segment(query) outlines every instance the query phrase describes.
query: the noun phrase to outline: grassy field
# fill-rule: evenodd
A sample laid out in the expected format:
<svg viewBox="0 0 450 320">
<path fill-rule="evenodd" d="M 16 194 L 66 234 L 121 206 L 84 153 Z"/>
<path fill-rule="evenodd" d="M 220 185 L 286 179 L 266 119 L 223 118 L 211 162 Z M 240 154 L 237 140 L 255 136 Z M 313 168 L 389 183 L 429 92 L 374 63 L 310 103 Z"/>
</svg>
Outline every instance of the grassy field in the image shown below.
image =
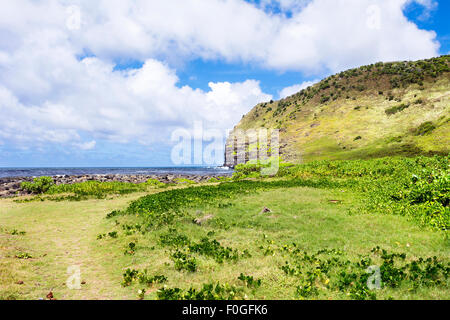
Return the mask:
<svg viewBox="0 0 450 320">
<path fill-rule="evenodd" d="M 359 166 L 352 162 L 352 170 L 340 170 L 349 164 L 336 162 L 332 172 L 342 172 L 332 180 L 315 179 L 322 175 L 330 176 L 330 165 L 326 163 L 287 168 L 277 178 L 265 179 L 242 177 L 248 180 L 203 186 L 172 187 L 105 198 L 76 201 L 42 201 L 20 202 L 9 199 L 0 200 L 0 299 L 43 299 L 51 291 L 56 299 L 266 299 L 449 299 L 450 243 L 447 231 L 438 230 L 431 220 L 425 220 L 426 226 L 410 216 L 388 214 L 380 210 L 368 210 L 368 195 L 342 177 L 355 175 L 362 179 L 364 162 Z M 384 285 L 381 290 L 369 290 L 366 286 L 368 266 L 380 266 Z M 82 285 L 80 291 L 66 288 L 67 267 L 80 265 Z M 370 162 L 370 169 L 382 176 L 378 163 Z M 441 160 L 427 164 L 438 166 Z"/>
<path fill-rule="evenodd" d="M 117 283 L 121 278 L 120 269 L 116 275 L 110 268 L 111 261 L 115 256 L 114 252 L 108 248 L 99 248 L 96 240 L 97 234 L 109 228 L 109 221 L 105 221 L 105 212 L 126 205 L 128 201 L 138 198 L 139 193 L 110 200 L 90 200 L 78 202 L 47 202 L 15 203 L 11 200 L 0 200 L 0 224 L 2 228 L 0 238 L 1 257 L 0 264 L 0 299 L 35 299 L 44 298 L 52 290 L 58 299 L 105 299 L 132 298 L 130 294 L 121 290 Z M 68 277 L 67 268 L 74 265 L 81 266 L 82 281 L 86 281 L 81 290 L 69 290 L 65 284 Z M 27 253 L 31 255 L 32 259 L 18 259 L 14 257 L 20 253 Z M 26 232 L 26 235 L 11 235 L 9 231 L 15 229 Z M 24 285 L 17 285 L 18 281 L 23 281 Z"/>
</svg>

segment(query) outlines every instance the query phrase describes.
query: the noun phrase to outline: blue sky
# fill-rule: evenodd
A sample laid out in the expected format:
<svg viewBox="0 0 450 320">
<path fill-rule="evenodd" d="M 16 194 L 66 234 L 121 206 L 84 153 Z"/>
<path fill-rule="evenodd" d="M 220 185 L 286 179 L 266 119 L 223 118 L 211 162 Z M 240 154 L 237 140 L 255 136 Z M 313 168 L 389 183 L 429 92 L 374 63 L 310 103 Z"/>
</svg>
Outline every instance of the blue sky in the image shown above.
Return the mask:
<svg viewBox="0 0 450 320">
<path fill-rule="evenodd" d="M 450 1 L 437 1 L 437 8 L 429 13 L 429 15 L 423 16 L 424 11 L 423 7 L 416 3 L 412 3 L 405 8 L 405 14 L 409 20 L 415 23 L 419 28 L 427 30 L 434 30 L 437 34 L 437 39 L 441 45 L 440 54 L 450 54 L 450 24 L 449 19 L 450 5 Z"/>
<path fill-rule="evenodd" d="M 35 2 L 22 0 L 5 4 L 0 12 L 0 160 L 0 167 L 141 166 L 174 166 L 171 152 L 176 142 L 170 138 L 179 129 L 190 134 L 196 121 L 200 121 L 205 129 L 218 131 L 224 136 L 255 104 L 292 93 L 311 82 L 348 68 L 380 61 L 426 58 L 450 52 L 449 2 L 429 0 L 352 0 L 345 2 L 330 0 L 227 0 L 211 0 L 201 8 L 188 1 L 137 1 L 137 6 L 125 1 L 109 1 L 93 4 L 68 0 Z"/>
<path fill-rule="evenodd" d="M 180 83 L 204 89 L 206 89 L 209 82 L 231 81 L 232 82 L 244 81 L 246 79 L 256 79 L 260 80 L 263 91 L 272 94 L 274 97 L 279 98 L 278 94 L 283 88 L 310 80 L 321 79 L 333 73 L 327 72 L 310 75 L 297 71 L 279 71 L 267 70 L 247 64 L 228 64 L 221 61 L 205 61 L 200 58 L 189 63 L 183 71 L 179 73 L 180 79 Z M 412 3 L 405 8 L 404 12 L 406 17 L 422 29 L 435 31 L 437 34 L 437 39 L 441 46 L 438 54 L 450 54 L 450 21 L 449 17 L 450 9 L 450 1 L 441 1 L 438 1 L 438 7 L 430 12 L 428 17 L 422 17 L 425 11 L 424 7 L 416 3 Z M 280 13 L 279 6 L 271 7 L 271 12 Z"/>
</svg>

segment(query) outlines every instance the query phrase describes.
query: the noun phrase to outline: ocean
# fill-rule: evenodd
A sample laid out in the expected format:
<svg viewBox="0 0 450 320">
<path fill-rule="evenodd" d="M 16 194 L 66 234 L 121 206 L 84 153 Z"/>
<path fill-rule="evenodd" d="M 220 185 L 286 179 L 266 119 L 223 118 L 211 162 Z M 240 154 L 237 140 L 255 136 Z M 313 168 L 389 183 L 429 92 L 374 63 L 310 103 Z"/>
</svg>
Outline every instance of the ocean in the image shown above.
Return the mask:
<svg viewBox="0 0 450 320">
<path fill-rule="evenodd" d="M 132 168 L 118 167 L 104 168 L 94 167 L 92 168 L 85 167 L 81 168 L 0 168 L 0 178 L 13 177 L 28 177 L 51 176 L 59 176 L 68 175 L 72 176 L 91 175 L 157 175 L 172 174 L 195 175 L 231 175 L 233 171 L 231 169 L 224 167 L 178 167 L 156 168 Z"/>
</svg>

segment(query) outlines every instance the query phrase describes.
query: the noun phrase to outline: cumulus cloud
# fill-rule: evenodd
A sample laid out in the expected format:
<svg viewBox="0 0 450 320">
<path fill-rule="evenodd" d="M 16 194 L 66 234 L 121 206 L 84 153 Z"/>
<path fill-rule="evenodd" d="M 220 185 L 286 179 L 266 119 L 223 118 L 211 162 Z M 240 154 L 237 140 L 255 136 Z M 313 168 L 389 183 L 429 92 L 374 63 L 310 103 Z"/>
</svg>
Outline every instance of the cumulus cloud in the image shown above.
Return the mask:
<svg viewBox="0 0 450 320">
<path fill-rule="evenodd" d="M 119 71 L 114 71 L 114 66 L 99 59 L 90 57 L 79 61 L 74 60 L 72 66 L 58 74 L 58 79 L 64 79 L 65 84 L 61 84 L 51 76 L 42 80 L 42 91 L 33 87 L 33 95 L 21 97 L 29 102 L 25 105 L 18 96 L 4 86 L 0 86 L 0 111 L 2 115 L 0 131 L 0 137 L 11 140 L 18 144 L 23 144 L 31 141 L 35 144 L 47 141 L 58 143 L 74 141 L 73 146 L 86 150 L 96 147 L 94 142 L 81 142 L 81 132 L 94 138 L 123 143 L 135 142 L 146 145 L 157 142 L 166 141 L 170 138 L 170 131 L 177 127 L 190 127 L 194 121 L 204 121 L 205 125 L 225 131 L 230 128 L 254 105 L 262 101 L 270 100 L 272 96 L 263 93 L 257 80 L 249 80 L 239 83 L 209 83 L 210 91 L 204 91 L 187 86 L 179 87 L 177 74 L 166 65 L 154 59 L 147 60 L 142 68 Z M 57 92 L 50 96 L 43 102 L 41 100 L 47 92 L 47 88 L 59 88 Z M 3 74 L 7 83 L 7 76 L 14 77 L 13 74 Z M 16 71 L 22 70 L 18 64 Z M 22 94 L 19 86 L 16 91 Z"/>
<path fill-rule="evenodd" d="M 198 0 L 169 1 L 155 1 L 139 0 L 132 2 L 113 0 L 103 0 L 98 2 L 82 2 L 80 6 L 82 19 L 80 29 L 71 31 L 70 37 L 80 48 L 88 48 L 95 55 L 110 59 L 129 58 L 143 59 L 151 55 L 163 55 L 172 59 L 200 57 L 206 59 L 222 59 L 229 62 L 250 62 L 262 67 L 278 70 L 308 70 L 315 71 L 323 69 L 334 71 L 347 67 L 382 60 L 415 59 L 436 55 L 439 47 L 435 33 L 422 30 L 407 20 L 402 11 L 407 4 L 414 2 L 428 9 L 434 6 L 435 0 L 316 0 L 310 1 L 268 0 L 256 5 L 240 0 L 212 0 L 199 4 Z M 282 10 L 291 10 L 292 16 L 280 16 L 264 10 L 267 5 L 278 4 Z M 367 21 L 379 19 L 379 28 L 373 28 Z M 367 9 L 375 6 L 375 11 Z"/>
<path fill-rule="evenodd" d="M 203 120 L 205 125 L 221 129 L 228 129 L 238 122 L 242 115 L 259 102 L 270 100 L 272 96 L 263 92 L 258 81 L 250 80 L 234 83 L 224 82 L 210 83 L 208 91 L 180 85 L 175 66 L 190 59 L 219 60 L 230 63 L 248 63 L 258 67 L 280 71 L 300 71 L 313 74 L 339 71 L 345 68 L 383 60 L 416 59 L 437 55 L 439 46 L 434 32 L 422 30 L 405 18 L 402 9 L 413 0 L 312 0 L 308 1 L 268 0 L 257 4 L 240 0 L 183 0 L 140 0 L 132 1 L 112 0 L 86 1 L 72 0 L 17 0 L 2 2 L 0 13 L 0 141 L 12 143 L 20 148 L 29 145 L 38 148 L 48 142 L 63 144 L 86 150 L 98 148 L 96 141 L 105 140 L 123 143 L 137 143 L 148 145 L 168 139 L 170 130 L 177 127 L 189 127 L 194 120 Z M 138 59 L 144 65 L 138 69 L 116 70 L 118 62 Z M 291 15 L 275 14 L 266 8 L 277 4 L 284 11 L 289 11 Z M 434 0 L 414 0 L 426 8 L 432 8 Z M 298 85 L 283 90 L 279 95 L 284 96 L 302 87 Z M 371 6 L 377 10 L 367 10 Z"/>
<path fill-rule="evenodd" d="M 301 91 L 301 90 L 313 85 L 314 84 L 318 82 L 319 82 L 318 78 L 317 80 L 307 81 L 300 84 L 296 84 L 285 88 L 280 91 L 279 94 L 279 98 L 282 99 L 283 99 Z"/>
<path fill-rule="evenodd" d="M 103 59 L 138 59 L 145 60 L 150 57 L 164 56 L 169 59 L 184 59 L 188 58 L 221 59 L 231 62 L 251 62 L 263 67 L 279 70 L 298 70 L 327 68 L 333 72 L 344 67 L 381 60 L 411 59 L 429 57 L 437 54 L 438 46 L 435 33 L 422 30 L 407 20 L 402 11 L 407 4 L 414 2 L 428 9 L 434 8 L 437 3 L 433 0 L 269 0 L 264 0 L 258 5 L 241 0 L 210 0 L 199 4 L 198 0 L 136 1 L 107 0 L 91 1 L 44 0 L 37 2 L 18 0 L 3 4 L 0 16 L 3 26 L 7 29 L 2 35 L 7 46 L 15 48 L 21 43 L 41 40 L 57 44 L 61 38 L 67 40 L 73 53 L 89 52 Z M 263 9 L 274 2 L 284 10 L 294 10 L 291 17 L 275 15 Z M 376 6 L 381 28 L 371 28 L 367 22 L 374 18 L 373 12 L 366 9 Z M 79 11 L 69 9 L 75 4 L 79 7 Z"/>
</svg>

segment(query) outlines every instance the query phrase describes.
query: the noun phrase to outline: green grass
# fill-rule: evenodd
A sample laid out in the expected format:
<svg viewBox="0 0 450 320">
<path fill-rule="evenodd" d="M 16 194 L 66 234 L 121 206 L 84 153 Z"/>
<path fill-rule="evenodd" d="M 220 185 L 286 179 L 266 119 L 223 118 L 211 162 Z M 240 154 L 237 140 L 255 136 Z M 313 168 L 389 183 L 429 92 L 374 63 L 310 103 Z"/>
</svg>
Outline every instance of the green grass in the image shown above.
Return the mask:
<svg viewBox="0 0 450 320">
<path fill-rule="evenodd" d="M 3 228 L 24 230 L 27 234 L 19 236 L 0 231 L 0 299 L 30 299 L 34 300 L 45 297 L 52 290 L 57 299 L 128 299 L 134 297 L 128 293 L 117 289 L 116 281 L 120 281 L 120 275 L 114 276 L 114 271 L 109 268 L 111 256 L 106 248 L 98 250 L 96 238 L 98 233 L 110 230 L 110 225 L 104 219 L 105 212 L 112 209 L 126 205 L 128 201 L 135 199 L 143 194 L 138 193 L 109 200 L 91 200 L 75 202 L 44 202 L 16 203 L 9 199 L 0 200 L 0 224 Z M 82 290 L 69 290 L 65 284 L 68 277 L 67 268 L 73 265 L 81 266 L 82 280 L 87 282 L 82 286 Z M 32 255 L 32 259 L 22 260 L 16 259 L 15 254 L 25 252 Z M 15 284 L 20 281 L 24 281 L 23 285 Z"/>
<path fill-rule="evenodd" d="M 236 130 L 257 129 L 263 127 L 269 129 L 280 129 L 280 145 L 287 145 L 282 148 L 284 160 L 295 163 L 329 159 L 336 160 L 369 159 L 390 156 L 410 156 L 440 154 L 449 154 L 450 124 L 444 120 L 450 117 L 449 73 L 450 69 L 450 56 L 444 56 L 440 58 L 422 61 L 389 63 L 361 67 L 328 77 L 322 81 L 287 98 L 270 103 L 263 103 L 256 106 L 237 124 Z M 402 142 L 388 141 L 401 136 Z M 227 148 L 231 144 L 229 139 Z"/>
<path fill-rule="evenodd" d="M 46 200 L 61 201 L 67 200 L 74 201 L 86 200 L 90 198 L 95 198 L 100 199 L 105 198 L 109 195 L 121 195 L 151 190 L 155 188 L 164 188 L 169 186 L 155 179 L 150 179 L 143 183 L 134 183 L 114 181 L 105 182 L 95 181 L 89 181 L 71 184 L 64 184 L 56 185 L 51 177 L 41 177 L 36 179 L 32 182 L 25 182 L 21 184 L 22 189 L 38 195 L 38 196 L 19 201 L 42 201 Z M 181 184 L 185 183 L 194 184 L 196 182 L 185 179 L 178 179 L 177 183 Z"/>
<path fill-rule="evenodd" d="M 152 194 L 137 193 L 110 198 L 76 201 L 16 203 L 9 199 L 0 201 L 0 299 L 43 299 L 51 290 L 57 299 L 325 299 L 397 299 L 450 299 L 448 278 L 450 243 L 447 233 L 436 229 L 427 221 L 422 222 L 409 215 L 393 214 L 380 205 L 388 202 L 383 196 L 385 191 L 398 191 L 398 185 L 386 183 L 392 178 L 420 167 L 437 168 L 445 163 L 445 158 L 387 159 L 372 161 L 320 162 L 299 166 L 282 166 L 280 177 L 260 180 L 227 182 L 217 185 L 149 190 Z M 422 180 L 417 176 L 416 185 L 402 202 L 430 195 L 448 207 L 445 199 L 434 192 L 440 188 L 438 180 Z M 380 266 L 386 285 L 380 290 L 370 291 L 366 286 L 368 265 Z M 70 290 L 65 286 L 67 267 L 80 264 L 83 283 L 81 290 Z M 195 218 L 209 217 L 200 225 L 193 223 Z M 387 253 L 371 252 L 375 247 L 385 249 Z M 361 191 L 370 180 L 375 187 Z M 405 258 L 401 255 L 390 258 L 389 253 L 406 254 Z M 245 168 L 246 174 L 252 175 L 253 169 Z M 379 184 L 387 184 L 387 189 L 380 188 Z M 271 212 L 262 212 L 265 206 Z"/>
</svg>

